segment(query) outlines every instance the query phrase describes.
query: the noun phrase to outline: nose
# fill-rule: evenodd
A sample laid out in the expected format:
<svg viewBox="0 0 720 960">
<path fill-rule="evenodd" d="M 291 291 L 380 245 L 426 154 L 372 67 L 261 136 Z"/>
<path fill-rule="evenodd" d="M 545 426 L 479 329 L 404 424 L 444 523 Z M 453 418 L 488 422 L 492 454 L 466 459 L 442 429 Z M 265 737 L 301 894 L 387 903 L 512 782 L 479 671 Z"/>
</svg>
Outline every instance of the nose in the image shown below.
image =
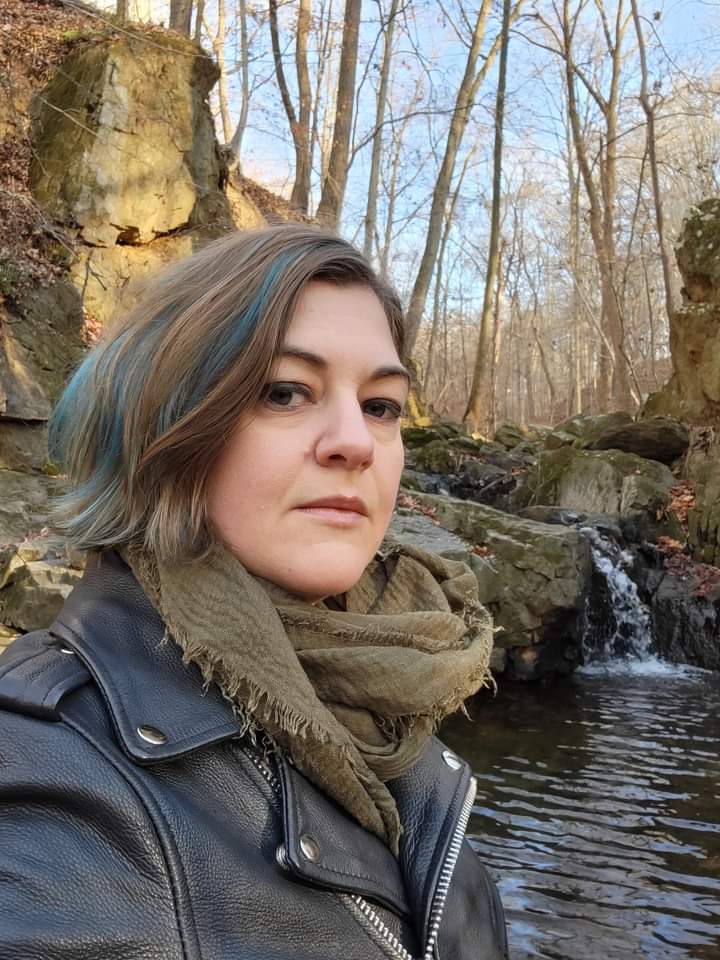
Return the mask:
<svg viewBox="0 0 720 960">
<path fill-rule="evenodd" d="M 370 430 L 364 413 L 356 397 L 352 396 L 345 398 L 338 398 L 327 405 L 323 413 L 320 432 L 316 443 L 315 454 L 317 462 L 322 466 L 342 465 L 349 469 L 367 468 L 373 461 L 374 453 L 374 438 Z"/>
</svg>

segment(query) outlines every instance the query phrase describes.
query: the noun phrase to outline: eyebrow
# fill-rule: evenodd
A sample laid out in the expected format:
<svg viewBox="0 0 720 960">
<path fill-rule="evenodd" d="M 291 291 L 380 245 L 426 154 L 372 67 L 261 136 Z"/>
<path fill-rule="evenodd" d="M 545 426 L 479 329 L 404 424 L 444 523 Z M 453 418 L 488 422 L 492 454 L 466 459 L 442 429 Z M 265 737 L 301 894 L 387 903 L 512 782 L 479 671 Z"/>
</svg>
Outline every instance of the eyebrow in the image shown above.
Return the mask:
<svg viewBox="0 0 720 960">
<path fill-rule="evenodd" d="M 312 352 L 286 344 L 278 351 L 278 356 L 298 359 L 320 370 L 326 370 L 329 364 L 324 358 Z M 371 374 L 368 379 L 373 381 L 391 377 L 399 377 L 406 381 L 409 387 L 411 383 L 411 377 L 409 372 L 404 366 L 396 364 L 378 366 Z"/>
</svg>

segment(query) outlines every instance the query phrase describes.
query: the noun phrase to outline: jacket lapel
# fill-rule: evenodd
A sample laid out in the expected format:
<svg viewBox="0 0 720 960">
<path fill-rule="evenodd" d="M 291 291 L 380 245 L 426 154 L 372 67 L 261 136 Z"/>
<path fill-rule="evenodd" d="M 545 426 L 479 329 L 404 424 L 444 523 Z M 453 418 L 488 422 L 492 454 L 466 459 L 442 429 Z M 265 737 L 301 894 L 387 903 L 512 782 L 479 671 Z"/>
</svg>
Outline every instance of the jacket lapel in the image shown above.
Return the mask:
<svg viewBox="0 0 720 960">
<path fill-rule="evenodd" d="M 418 925 L 417 934 L 421 943 L 427 943 L 433 899 L 453 838 L 470 785 L 471 771 L 467 764 L 446 748 L 437 738 L 433 737 L 421 757 L 412 768 L 388 784 L 397 804 L 403 829 L 400 846 L 400 865 L 405 881 L 413 917 Z"/>
</svg>

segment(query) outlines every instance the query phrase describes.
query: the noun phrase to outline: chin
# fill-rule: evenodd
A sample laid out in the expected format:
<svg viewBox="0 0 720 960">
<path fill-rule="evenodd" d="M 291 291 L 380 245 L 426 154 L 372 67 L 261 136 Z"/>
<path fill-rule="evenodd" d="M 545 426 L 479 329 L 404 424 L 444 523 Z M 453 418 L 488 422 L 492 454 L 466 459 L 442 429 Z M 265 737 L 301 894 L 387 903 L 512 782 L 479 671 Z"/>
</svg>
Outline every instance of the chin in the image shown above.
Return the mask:
<svg viewBox="0 0 720 960">
<path fill-rule="evenodd" d="M 375 553 L 375 549 L 368 553 L 355 551 L 339 553 L 336 547 L 332 549 L 317 549 L 305 551 L 301 561 L 294 569 L 284 572 L 284 582 L 280 584 L 287 590 L 308 600 L 315 600 L 344 593 L 359 581 L 365 569 Z"/>
</svg>

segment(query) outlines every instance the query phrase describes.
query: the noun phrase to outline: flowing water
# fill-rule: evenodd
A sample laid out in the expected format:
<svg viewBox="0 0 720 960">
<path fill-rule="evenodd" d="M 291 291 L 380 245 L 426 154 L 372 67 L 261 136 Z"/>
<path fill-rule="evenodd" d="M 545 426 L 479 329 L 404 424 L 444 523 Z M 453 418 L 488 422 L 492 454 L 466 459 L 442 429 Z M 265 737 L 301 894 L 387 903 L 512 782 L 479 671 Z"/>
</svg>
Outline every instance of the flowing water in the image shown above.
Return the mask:
<svg viewBox="0 0 720 960">
<path fill-rule="evenodd" d="M 606 544 L 596 543 L 593 550 L 596 568 L 607 576 L 607 596 L 616 615 L 612 629 L 586 639 L 585 655 L 597 663 L 551 685 L 502 683 L 496 697 L 481 695 L 471 709 L 473 723 L 459 715 L 442 729 L 442 738 L 470 763 L 478 778 L 479 790 L 469 829 L 470 838 L 498 882 L 506 909 L 512 960 L 547 958 L 554 960 L 720 960 L 720 675 L 661 663 L 652 657 L 647 615 L 623 569 L 623 557 L 612 557 Z"/>
</svg>

